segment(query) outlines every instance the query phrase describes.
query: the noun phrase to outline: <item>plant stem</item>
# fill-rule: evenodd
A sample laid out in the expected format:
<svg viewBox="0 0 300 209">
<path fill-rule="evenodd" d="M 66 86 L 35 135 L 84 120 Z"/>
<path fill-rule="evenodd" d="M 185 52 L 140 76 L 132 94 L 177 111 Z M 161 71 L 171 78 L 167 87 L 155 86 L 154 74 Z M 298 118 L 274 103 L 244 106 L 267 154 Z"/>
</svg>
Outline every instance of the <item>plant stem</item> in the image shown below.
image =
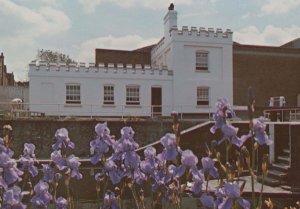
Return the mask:
<svg viewBox="0 0 300 209">
<path fill-rule="evenodd" d="M 262 176 L 262 181 L 261 190 L 259 198 L 259 202 L 258 203 L 257 208 L 261 208 L 262 206 L 262 199 L 263 191 L 264 181 L 265 175 L 263 171 Z"/>
<path fill-rule="evenodd" d="M 210 178 L 209 179 L 209 174 L 207 174 L 207 178 L 206 187 L 206 193 L 208 193 L 208 185 Z"/>
<path fill-rule="evenodd" d="M 253 131 L 251 131 L 252 137 L 251 136 L 252 142 L 252 164 L 251 168 L 252 166 L 252 171 L 254 172 L 255 166 L 255 149 L 254 144 L 255 142 L 253 134 Z M 251 175 L 251 179 L 252 193 L 252 206 L 254 209 L 256 204 L 254 203 L 256 202 L 255 198 L 255 194 L 254 179 L 254 173 Z"/>
<path fill-rule="evenodd" d="M 136 196 L 134 186 L 135 188 L 134 184 L 131 189 L 133 197 L 134 198 L 137 209 L 139 209 L 139 204 Z"/>
<path fill-rule="evenodd" d="M 103 199 L 102 197 L 103 203 L 102 204 L 102 208 L 104 208 L 104 201 L 106 190 L 107 185 L 107 181 L 105 177 L 104 181 L 103 194 Z"/>
<path fill-rule="evenodd" d="M 28 175 L 27 171 L 25 171 L 23 184 L 22 185 L 22 191 L 24 191 L 25 187 L 26 184 L 28 179 Z"/>
</svg>

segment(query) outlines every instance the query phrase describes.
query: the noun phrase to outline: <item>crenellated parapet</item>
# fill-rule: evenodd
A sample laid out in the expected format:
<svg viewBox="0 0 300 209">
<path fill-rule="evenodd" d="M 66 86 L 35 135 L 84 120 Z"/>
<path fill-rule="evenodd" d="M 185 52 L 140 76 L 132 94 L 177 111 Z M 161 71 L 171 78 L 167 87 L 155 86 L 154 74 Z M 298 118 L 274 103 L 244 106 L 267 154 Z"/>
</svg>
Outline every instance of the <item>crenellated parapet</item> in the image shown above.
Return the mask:
<svg viewBox="0 0 300 209">
<path fill-rule="evenodd" d="M 151 55 L 152 54 L 156 53 L 159 49 L 160 48 L 164 45 L 165 38 L 162 38 L 151 51 Z"/>
<path fill-rule="evenodd" d="M 55 72 L 60 73 L 58 72 L 83 73 L 101 73 L 106 74 L 110 73 L 117 74 L 135 74 L 158 75 L 173 75 L 173 72 L 166 67 L 168 66 L 156 66 L 144 65 L 143 69 L 141 64 L 135 64 L 134 68 L 132 64 L 126 64 L 126 67 L 124 67 L 123 63 L 118 63 L 115 67 L 115 63 L 108 63 L 106 68 L 105 63 L 99 63 L 96 67 L 95 63 L 86 63 L 82 62 L 78 63 L 72 63 L 68 64 L 64 63 L 50 63 L 35 61 L 33 61 L 29 64 L 31 73 L 38 72 Z"/>
<path fill-rule="evenodd" d="M 199 29 L 196 27 L 192 27 L 188 28 L 188 26 L 182 26 L 182 28 L 181 30 L 176 27 L 178 26 L 173 26 L 170 30 L 170 35 L 173 36 L 186 36 L 201 37 L 206 38 L 204 37 L 223 39 L 227 39 L 232 40 L 232 36 L 233 32 L 229 29 L 228 29 L 225 31 L 224 31 L 220 28 L 215 29 L 213 28 L 208 28 L 200 27 Z"/>
</svg>

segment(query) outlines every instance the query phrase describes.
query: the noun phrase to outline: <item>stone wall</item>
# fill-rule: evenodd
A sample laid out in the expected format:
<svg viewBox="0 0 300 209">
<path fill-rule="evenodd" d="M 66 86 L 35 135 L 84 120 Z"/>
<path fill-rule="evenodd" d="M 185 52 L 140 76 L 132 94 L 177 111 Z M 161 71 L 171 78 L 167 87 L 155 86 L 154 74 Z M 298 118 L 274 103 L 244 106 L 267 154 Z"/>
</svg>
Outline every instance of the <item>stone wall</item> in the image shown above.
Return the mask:
<svg viewBox="0 0 300 209">
<path fill-rule="evenodd" d="M 6 124 L 10 124 L 13 128 L 13 139 L 12 148 L 15 152 L 14 158 L 17 158 L 23 151 L 23 143 L 32 143 L 36 145 L 36 154 L 37 158 L 49 158 L 52 151 L 51 145 L 55 142 L 54 135 L 57 129 L 65 127 L 69 132 L 69 137 L 75 144 L 74 154 L 83 158 L 89 156 L 89 148 L 90 150 L 89 142 L 94 138 L 95 134 L 94 128 L 96 124 L 103 121 L 94 120 L 74 121 L 60 121 L 38 120 L 2 120 L 0 123 L 0 127 Z M 127 122 L 117 121 L 108 122 L 108 126 L 111 131 L 111 135 L 115 135 L 116 140 L 120 138 L 120 129 L 125 126 L 130 126 L 134 129 L 135 133 L 134 139 L 142 146 L 146 145 L 160 139 L 162 137 L 167 133 L 172 131 L 172 121 L 131 121 Z M 181 124 L 183 130 L 196 124 L 196 122 L 190 122 L 186 121 Z"/>
<path fill-rule="evenodd" d="M 0 86 L 0 111 L 6 111 L 10 110 L 10 101 L 15 98 L 19 98 L 23 100 L 26 103 L 30 102 L 29 101 L 29 89 L 28 87 L 18 86 Z"/>
</svg>

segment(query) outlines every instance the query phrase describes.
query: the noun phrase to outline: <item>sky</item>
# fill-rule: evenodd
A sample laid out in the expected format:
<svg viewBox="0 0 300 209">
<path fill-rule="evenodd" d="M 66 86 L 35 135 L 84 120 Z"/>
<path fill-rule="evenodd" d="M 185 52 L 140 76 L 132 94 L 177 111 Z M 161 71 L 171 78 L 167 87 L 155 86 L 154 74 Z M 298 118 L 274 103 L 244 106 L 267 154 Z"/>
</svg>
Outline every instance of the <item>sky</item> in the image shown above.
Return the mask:
<svg viewBox="0 0 300 209">
<path fill-rule="evenodd" d="M 242 44 L 279 46 L 294 39 L 300 37 L 300 0 L 172 0 L 51 0 L 0 0 L 0 52 L 4 53 L 6 66 L 9 72 L 13 72 L 17 81 L 24 81 L 28 79 L 28 64 L 36 58 L 38 49 L 48 49 L 67 54 L 73 59 L 79 62 L 95 62 L 95 49 L 98 48 L 130 50 L 156 43 L 163 35 L 163 18 L 167 12 L 168 5 L 173 2 L 178 13 L 178 27 L 186 26 L 229 29 L 233 30 L 233 40 Z"/>
</svg>

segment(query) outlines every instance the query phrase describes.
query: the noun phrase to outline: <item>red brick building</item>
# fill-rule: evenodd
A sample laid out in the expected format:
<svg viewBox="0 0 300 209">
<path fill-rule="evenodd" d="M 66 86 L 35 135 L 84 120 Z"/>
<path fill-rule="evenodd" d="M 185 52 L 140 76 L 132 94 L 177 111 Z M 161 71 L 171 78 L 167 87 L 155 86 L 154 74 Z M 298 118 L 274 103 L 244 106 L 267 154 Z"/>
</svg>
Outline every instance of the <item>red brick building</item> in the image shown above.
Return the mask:
<svg viewBox="0 0 300 209">
<path fill-rule="evenodd" d="M 100 63 L 104 63 L 106 68 L 108 63 L 114 63 L 116 68 L 117 64 L 121 63 L 125 66 L 127 64 L 132 64 L 134 69 L 136 63 L 137 64 L 141 64 L 143 68 L 145 64 L 151 65 L 151 49 L 156 45 L 151 45 L 149 46 L 130 51 L 122 50 L 99 49 L 95 49 L 96 65 Z"/>
<path fill-rule="evenodd" d="M 13 73 L 9 73 L 7 72 L 7 68 L 5 64 L 4 63 L 4 57 L 3 53 L 1 53 L 0 58 L 0 86 L 14 86 L 15 84 L 14 78 L 14 74 Z"/>
<path fill-rule="evenodd" d="M 268 98 L 276 96 L 284 96 L 286 100 L 286 106 L 300 106 L 300 40 L 296 38 L 296 40 L 283 45 L 279 47 L 264 46 L 244 45 L 236 43 L 233 46 L 233 100 L 235 105 L 246 105 L 246 94 L 248 86 L 252 86 L 254 90 L 256 99 L 256 106 L 268 106 Z"/>
</svg>

